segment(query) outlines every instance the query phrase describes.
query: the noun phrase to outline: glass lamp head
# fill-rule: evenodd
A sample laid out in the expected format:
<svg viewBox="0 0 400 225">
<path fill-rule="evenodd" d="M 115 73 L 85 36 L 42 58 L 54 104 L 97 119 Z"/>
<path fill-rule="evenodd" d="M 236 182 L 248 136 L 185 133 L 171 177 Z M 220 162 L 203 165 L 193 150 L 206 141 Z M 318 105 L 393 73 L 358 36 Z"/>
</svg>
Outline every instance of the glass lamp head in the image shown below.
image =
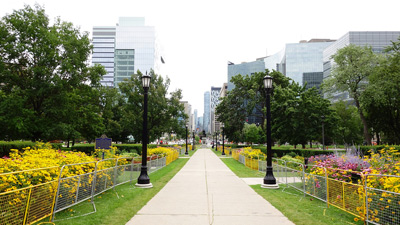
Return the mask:
<svg viewBox="0 0 400 225">
<path fill-rule="evenodd" d="M 147 70 L 145 75 L 142 75 L 142 82 L 143 88 L 149 88 L 150 84 L 151 76 L 149 75 L 147 75 Z"/>
<path fill-rule="evenodd" d="M 268 76 L 266 76 L 263 78 L 264 86 L 265 89 L 270 89 L 268 90 L 272 89 L 272 85 L 273 79 L 272 77 L 267 75 Z"/>
</svg>

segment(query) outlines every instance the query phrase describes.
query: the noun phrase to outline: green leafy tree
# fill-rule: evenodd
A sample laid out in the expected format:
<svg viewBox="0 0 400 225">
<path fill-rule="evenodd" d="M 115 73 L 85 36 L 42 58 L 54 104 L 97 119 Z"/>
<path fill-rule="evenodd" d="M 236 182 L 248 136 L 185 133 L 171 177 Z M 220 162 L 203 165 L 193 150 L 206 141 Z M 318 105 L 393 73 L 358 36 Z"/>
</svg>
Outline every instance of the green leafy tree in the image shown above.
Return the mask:
<svg viewBox="0 0 400 225">
<path fill-rule="evenodd" d="M 151 141 L 157 139 L 162 136 L 163 133 L 171 133 L 172 131 L 179 136 L 185 136 L 185 123 L 187 116 L 184 112 L 184 106 L 180 101 L 182 97 L 181 89 L 168 93 L 170 81 L 167 77 L 166 81 L 160 76 L 151 71 L 150 73 L 151 79 L 148 95 L 148 118 L 149 140 Z M 132 134 L 136 142 L 142 141 L 143 108 L 144 95 L 141 79 L 142 74 L 139 70 L 137 74 L 133 74 L 130 79 L 120 83 L 119 87 L 123 97 L 127 101 L 123 109 L 123 116 L 120 123 L 124 125 L 126 130 L 128 130 L 130 134 Z"/>
<path fill-rule="evenodd" d="M 246 123 L 244 126 L 243 131 L 244 137 L 244 141 L 245 141 L 252 144 L 255 143 L 259 143 L 260 139 L 261 139 L 260 136 L 261 133 L 260 132 L 261 128 L 258 128 L 256 124 L 250 124 Z"/>
<path fill-rule="evenodd" d="M 225 124 L 226 129 L 226 133 L 229 139 L 236 142 L 246 140 L 246 133 L 241 131 L 243 131 L 245 118 L 251 116 L 257 116 L 263 121 L 261 128 L 265 130 L 266 95 L 263 83 L 263 78 L 267 75 L 274 77 L 273 86 L 274 89 L 271 100 L 272 126 L 272 138 L 276 141 L 285 143 L 300 144 L 304 147 L 307 142 L 321 138 L 321 115 L 325 116 L 326 124 L 329 128 L 334 126 L 334 118 L 333 111 L 328 108 L 330 104 L 328 100 L 324 100 L 315 88 L 307 90 L 279 72 L 266 70 L 265 72 L 256 73 L 250 76 L 237 75 L 230 80 L 236 87 L 229 92 L 227 96 L 222 99 L 216 110 L 219 120 Z M 265 138 L 264 134 L 259 136 Z M 327 129 L 331 132 L 334 129 Z"/>
<path fill-rule="evenodd" d="M 356 107 L 352 105 L 347 105 L 344 101 L 340 101 L 332 104 L 332 109 L 335 110 L 337 117 L 338 115 L 337 125 L 337 129 L 334 136 L 335 140 L 339 142 L 347 145 L 352 144 L 361 144 L 363 139 L 362 130 L 363 130 L 363 126 Z"/>
<path fill-rule="evenodd" d="M 324 80 L 323 87 L 324 92 L 330 94 L 338 91 L 341 92 L 348 92 L 350 97 L 354 99 L 354 103 L 358 110 L 359 115 L 363 125 L 363 133 L 365 142 L 369 145 L 371 144 L 371 136 L 363 107 L 360 101 L 363 92 L 368 84 L 368 79 L 373 73 L 378 62 L 376 56 L 370 47 L 361 47 L 352 44 L 338 50 L 337 53 L 332 56 L 336 64 L 333 68 L 330 77 Z"/>
<path fill-rule="evenodd" d="M 400 144 L 400 66 L 400 40 L 392 43 L 393 44 L 386 49 L 386 54 L 380 56 L 379 65 L 374 73 L 369 78 L 369 84 L 362 96 L 361 101 L 367 113 L 367 120 L 372 127 L 379 140 L 379 133 L 383 133 L 386 142 L 394 144 Z"/>
<path fill-rule="evenodd" d="M 100 101 L 101 109 L 101 114 L 103 119 L 104 127 L 103 134 L 110 138 L 114 141 L 121 142 L 126 142 L 128 137 L 130 134 L 128 126 L 124 126 L 123 121 L 123 113 L 124 107 L 126 102 L 117 88 L 103 87 L 100 89 L 101 95 Z"/>
<path fill-rule="evenodd" d="M 79 134 L 85 137 L 94 138 L 96 131 L 101 125 L 101 121 L 96 100 L 92 101 L 92 97 L 96 98 L 96 90 L 101 76 L 105 74 L 104 68 L 100 66 L 89 67 L 87 61 L 92 49 L 87 32 L 82 33 L 70 23 L 61 21 L 58 17 L 51 26 L 45 10 L 36 4 L 34 8 L 27 6 L 2 18 L 0 24 L 0 76 L 1 84 L 0 88 L 1 94 L 0 101 L 0 125 L 8 128 L 1 131 L 0 136 L 7 139 L 33 139 L 31 140 L 62 138 L 70 135 L 74 136 Z M 76 120 L 84 121 L 87 123 L 77 123 Z M 77 94 L 81 99 L 76 98 Z"/>
<path fill-rule="evenodd" d="M 301 144 L 304 149 L 307 142 L 312 143 L 313 140 L 322 140 L 322 134 L 321 130 L 322 124 L 322 116 L 324 116 L 325 136 L 332 136 L 334 130 L 336 118 L 334 114 L 334 111 L 329 108 L 330 102 L 322 97 L 314 87 L 306 90 L 305 86 L 302 87 L 296 83 L 293 83 L 285 89 L 278 89 L 277 92 L 281 92 L 280 94 L 282 98 L 280 104 L 274 104 L 275 110 L 279 112 L 278 118 L 275 118 L 273 127 L 278 138 L 281 143 L 287 142 L 293 145 Z"/>
<path fill-rule="evenodd" d="M 247 115 L 246 112 L 244 93 L 245 86 L 244 77 L 240 75 L 236 75 L 231 80 L 236 86 L 233 90 L 229 91 L 228 95 L 222 99 L 222 101 L 217 105 L 216 110 L 216 115 L 218 115 L 218 120 L 225 124 L 224 133 L 229 140 L 237 143 L 243 141 L 243 135 L 242 131 L 244 127 L 245 121 Z"/>
</svg>

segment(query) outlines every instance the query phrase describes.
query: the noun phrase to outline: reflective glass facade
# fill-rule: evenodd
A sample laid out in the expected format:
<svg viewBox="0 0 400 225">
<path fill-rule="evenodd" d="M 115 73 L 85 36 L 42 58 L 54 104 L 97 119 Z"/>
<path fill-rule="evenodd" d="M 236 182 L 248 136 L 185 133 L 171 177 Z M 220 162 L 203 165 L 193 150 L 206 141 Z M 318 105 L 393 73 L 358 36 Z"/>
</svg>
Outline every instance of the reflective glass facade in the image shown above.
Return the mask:
<svg viewBox="0 0 400 225">
<path fill-rule="evenodd" d="M 265 69 L 267 69 L 270 71 L 274 70 L 282 73 L 285 74 L 285 71 L 282 69 L 286 68 L 284 66 L 285 53 L 285 49 L 282 49 L 281 51 L 273 55 L 269 56 L 264 59 L 265 65 Z"/>
<path fill-rule="evenodd" d="M 285 59 L 285 75 L 301 85 L 304 85 L 303 78 L 303 73 L 314 73 L 323 72 L 323 62 L 322 58 L 323 54 L 323 50 L 333 42 L 314 42 L 308 43 L 286 44 Z"/>
<path fill-rule="evenodd" d="M 135 50 L 131 49 L 121 50 L 123 49 L 118 49 L 116 50 L 115 51 L 115 83 L 119 83 L 120 82 L 125 80 L 123 79 L 129 79 L 131 75 L 135 73 L 134 62 Z"/>
<path fill-rule="evenodd" d="M 232 90 L 234 87 L 233 83 L 230 81 L 233 76 L 240 74 L 244 76 L 247 75 L 251 75 L 257 72 L 261 72 L 265 71 L 265 64 L 263 60 L 258 60 L 256 61 L 243 63 L 235 65 L 236 64 L 229 64 L 228 67 L 228 91 Z"/>
<path fill-rule="evenodd" d="M 210 115 L 211 122 L 210 120 L 211 128 L 211 132 L 219 131 L 220 126 L 218 121 L 217 120 L 218 117 L 215 114 L 215 109 L 216 107 L 219 103 L 220 94 L 221 90 L 221 87 L 211 87 L 210 101 L 211 117 Z"/>
<path fill-rule="evenodd" d="M 156 38 L 155 28 L 151 26 L 145 26 L 145 18 L 141 17 L 120 17 L 117 26 L 111 27 L 93 27 L 93 44 L 94 46 L 92 58 L 92 63 L 98 63 L 106 67 L 107 74 L 103 78 L 101 82 L 104 85 L 118 87 L 118 83 L 122 82 L 124 79 L 128 78 L 139 70 L 143 73 L 150 72 L 151 68 L 157 73 L 159 72 L 161 61 L 161 56 Z"/>
<path fill-rule="evenodd" d="M 313 39 L 308 42 L 294 43 L 286 44 L 284 49 L 279 52 L 264 59 L 265 63 L 265 68 L 271 70 L 269 71 L 275 70 L 280 72 L 286 76 L 292 79 L 301 85 L 305 85 L 306 81 L 308 83 L 312 82 L 314 85 L 308 84 L 307 87 L 315 86 L 319 87 L 320 83 L 318 81 L 322 82 L 323 62 L 323 50 L 328 46 L 332 44 L 332 41 L 328 39 Z"/>
<path fill-rule="evenodd" d="M 311 87 L 316 87 L 318 90 L 323 80 L 323 72 L 311 72 L 309 73 L 303 73 L 303 85 L 306 85 L 306 89 L 313 88 Z"/>
<path fill-rule="evenodd" d="M 219 100 L 221 88 L 219 87 L 211 87 L 211 97 L 210 102 L 211 106 L 210 104 L 211 110 L 213 110 L 214 111 L 216 106 L 219 104 Z"/>
<path fill-rule="evenodd" d="M 115 38 L 115 27 L 104 26 L 102 27 L 93 27 L 93 38 L 92 43 L 93 45 L 92 64 L 100 64 L 104 66 L 107 72 L 107 74 L 103 76 L 102 80 L 99 82 L 104 86 L 114 86 L 114 60 Z"/>
</svg>

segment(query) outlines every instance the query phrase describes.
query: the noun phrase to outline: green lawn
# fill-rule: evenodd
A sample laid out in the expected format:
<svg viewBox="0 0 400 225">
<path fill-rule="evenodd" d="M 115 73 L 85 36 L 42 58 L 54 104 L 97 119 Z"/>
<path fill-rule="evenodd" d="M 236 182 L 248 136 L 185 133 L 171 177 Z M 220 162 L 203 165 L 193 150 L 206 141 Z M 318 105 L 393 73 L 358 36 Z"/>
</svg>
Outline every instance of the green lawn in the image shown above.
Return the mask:
<svg viewBox="0 0 400 225">
<path fill-rule="evenodd" d="M 298 191 L 293 188 L 285 188 L 287 185 L 280 185 L 280 189 L 265 189 L 258 185 L 252 185 L 251 187 L 260 195 L 263 197 L 279 210 L 294 223 L 300 225 L 309 225 L 313 224 L 324 225 L 361 224 L 364 223 L 360 221 L 356 222 L 354 220 L 354 216 L 350 214 L 331 206 L 327 209 L 327 204 L 324 202 L 309 196 L 304 197 L 303 193 Z M 259 172 L 246 167 L 239 162 L 231 158 L 222 158 L 222 161 L 239 177 L 263 177 L 264 173 Z"/>
<path fill-rule="evenodd" d="M 95 205 L 98 212 L 84 216 L 71 219 L 67 219 L 76 216 L 77 216 L 94 211 L 92 205 L 89 201 L 79 204 L 56 214 L 56 224 L 59 225 L 69 224 L 73 225 L 80 224 L 84 225 L 93 224 L 124 224 L 130 220 L 148 201 L 162 189 L 165 185 L 186 163 L 189 159 L 178 159 L 167 166 L 149 175 L 154 188 L 146 189 L 137 188 L 133 185 L 137 182 L 131 183 L 127 183 L 116 187 L 114 192 L 112 189 L 95 197 Z"/>
</svg>

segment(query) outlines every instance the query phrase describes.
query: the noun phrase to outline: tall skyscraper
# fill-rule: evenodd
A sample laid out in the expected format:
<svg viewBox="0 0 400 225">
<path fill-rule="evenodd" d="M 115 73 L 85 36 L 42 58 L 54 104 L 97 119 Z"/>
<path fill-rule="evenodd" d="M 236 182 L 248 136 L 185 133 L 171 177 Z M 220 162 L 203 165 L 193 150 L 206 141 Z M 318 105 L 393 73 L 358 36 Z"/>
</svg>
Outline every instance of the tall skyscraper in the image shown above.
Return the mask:
<svg viewBox="0 0 400 225">
<path fill-rule="evenodd" d="M 97 26 L 93 27 L 93 50 L 92 63 L 94 64 L 98 63 L 106 67 L 107 73 L 101 80 L 102 85 L 118 87 L 118 84 L 139 70 L 143 73 L 148 72 L 152 69 L 157 73 L 159 72 L 160 66 L 163 61 L 159 50 L 154 27 L 145 25 L 145 18 L 141 17 L 119 17 L 119 23 L 115 26 Z"/>
<path fill-rule="evenodd" d="M 208 91 L 207 90 L 204 94 L 204 106 L 203 123 L 203 128 L 207 134 L 208 133 L 210 132 L 210 98 L 210 92 Z"/>
<path fill-rule="evenodd" d="M 198 115 L 198 110 L 196 109 L 194 109 L 194 122 L 193 120 L 194 124 L 194 130 L 197 131 L 198 125 L 198 117 L 197 113 Z"/>
<path fill-rule="evenodd" d="M 102 80 L 100 81 L 103 86 L 107 86 L 114 87 L 114 60 L 115 44 L 115 40 L 116 28 L 111 26 L 99 26 L 97 27 L 93 27 L 93 38 L 92 42 L 93 45 L 92 64 L 100 64 L 104 66 L 107 74 L 103 76 Z"/>
<path fill-rule="evenodd" d="M 203 117 L 198 117 L 198 122 L 199 132 L 202 132 L 204 130 L 203 127 Z"/>
<path fill-rule="evenodd" d="M 221 87 L 211 87 L 210 106 L 211 111 L 210 112 L 210 116 L 211 122 L 210 120 L 211 129 L 211 133 L 213 133 L 220 130 L 220 126 L 216 116 L 215 113 L 215 109 L 219 102 Z"/>
</svg>

